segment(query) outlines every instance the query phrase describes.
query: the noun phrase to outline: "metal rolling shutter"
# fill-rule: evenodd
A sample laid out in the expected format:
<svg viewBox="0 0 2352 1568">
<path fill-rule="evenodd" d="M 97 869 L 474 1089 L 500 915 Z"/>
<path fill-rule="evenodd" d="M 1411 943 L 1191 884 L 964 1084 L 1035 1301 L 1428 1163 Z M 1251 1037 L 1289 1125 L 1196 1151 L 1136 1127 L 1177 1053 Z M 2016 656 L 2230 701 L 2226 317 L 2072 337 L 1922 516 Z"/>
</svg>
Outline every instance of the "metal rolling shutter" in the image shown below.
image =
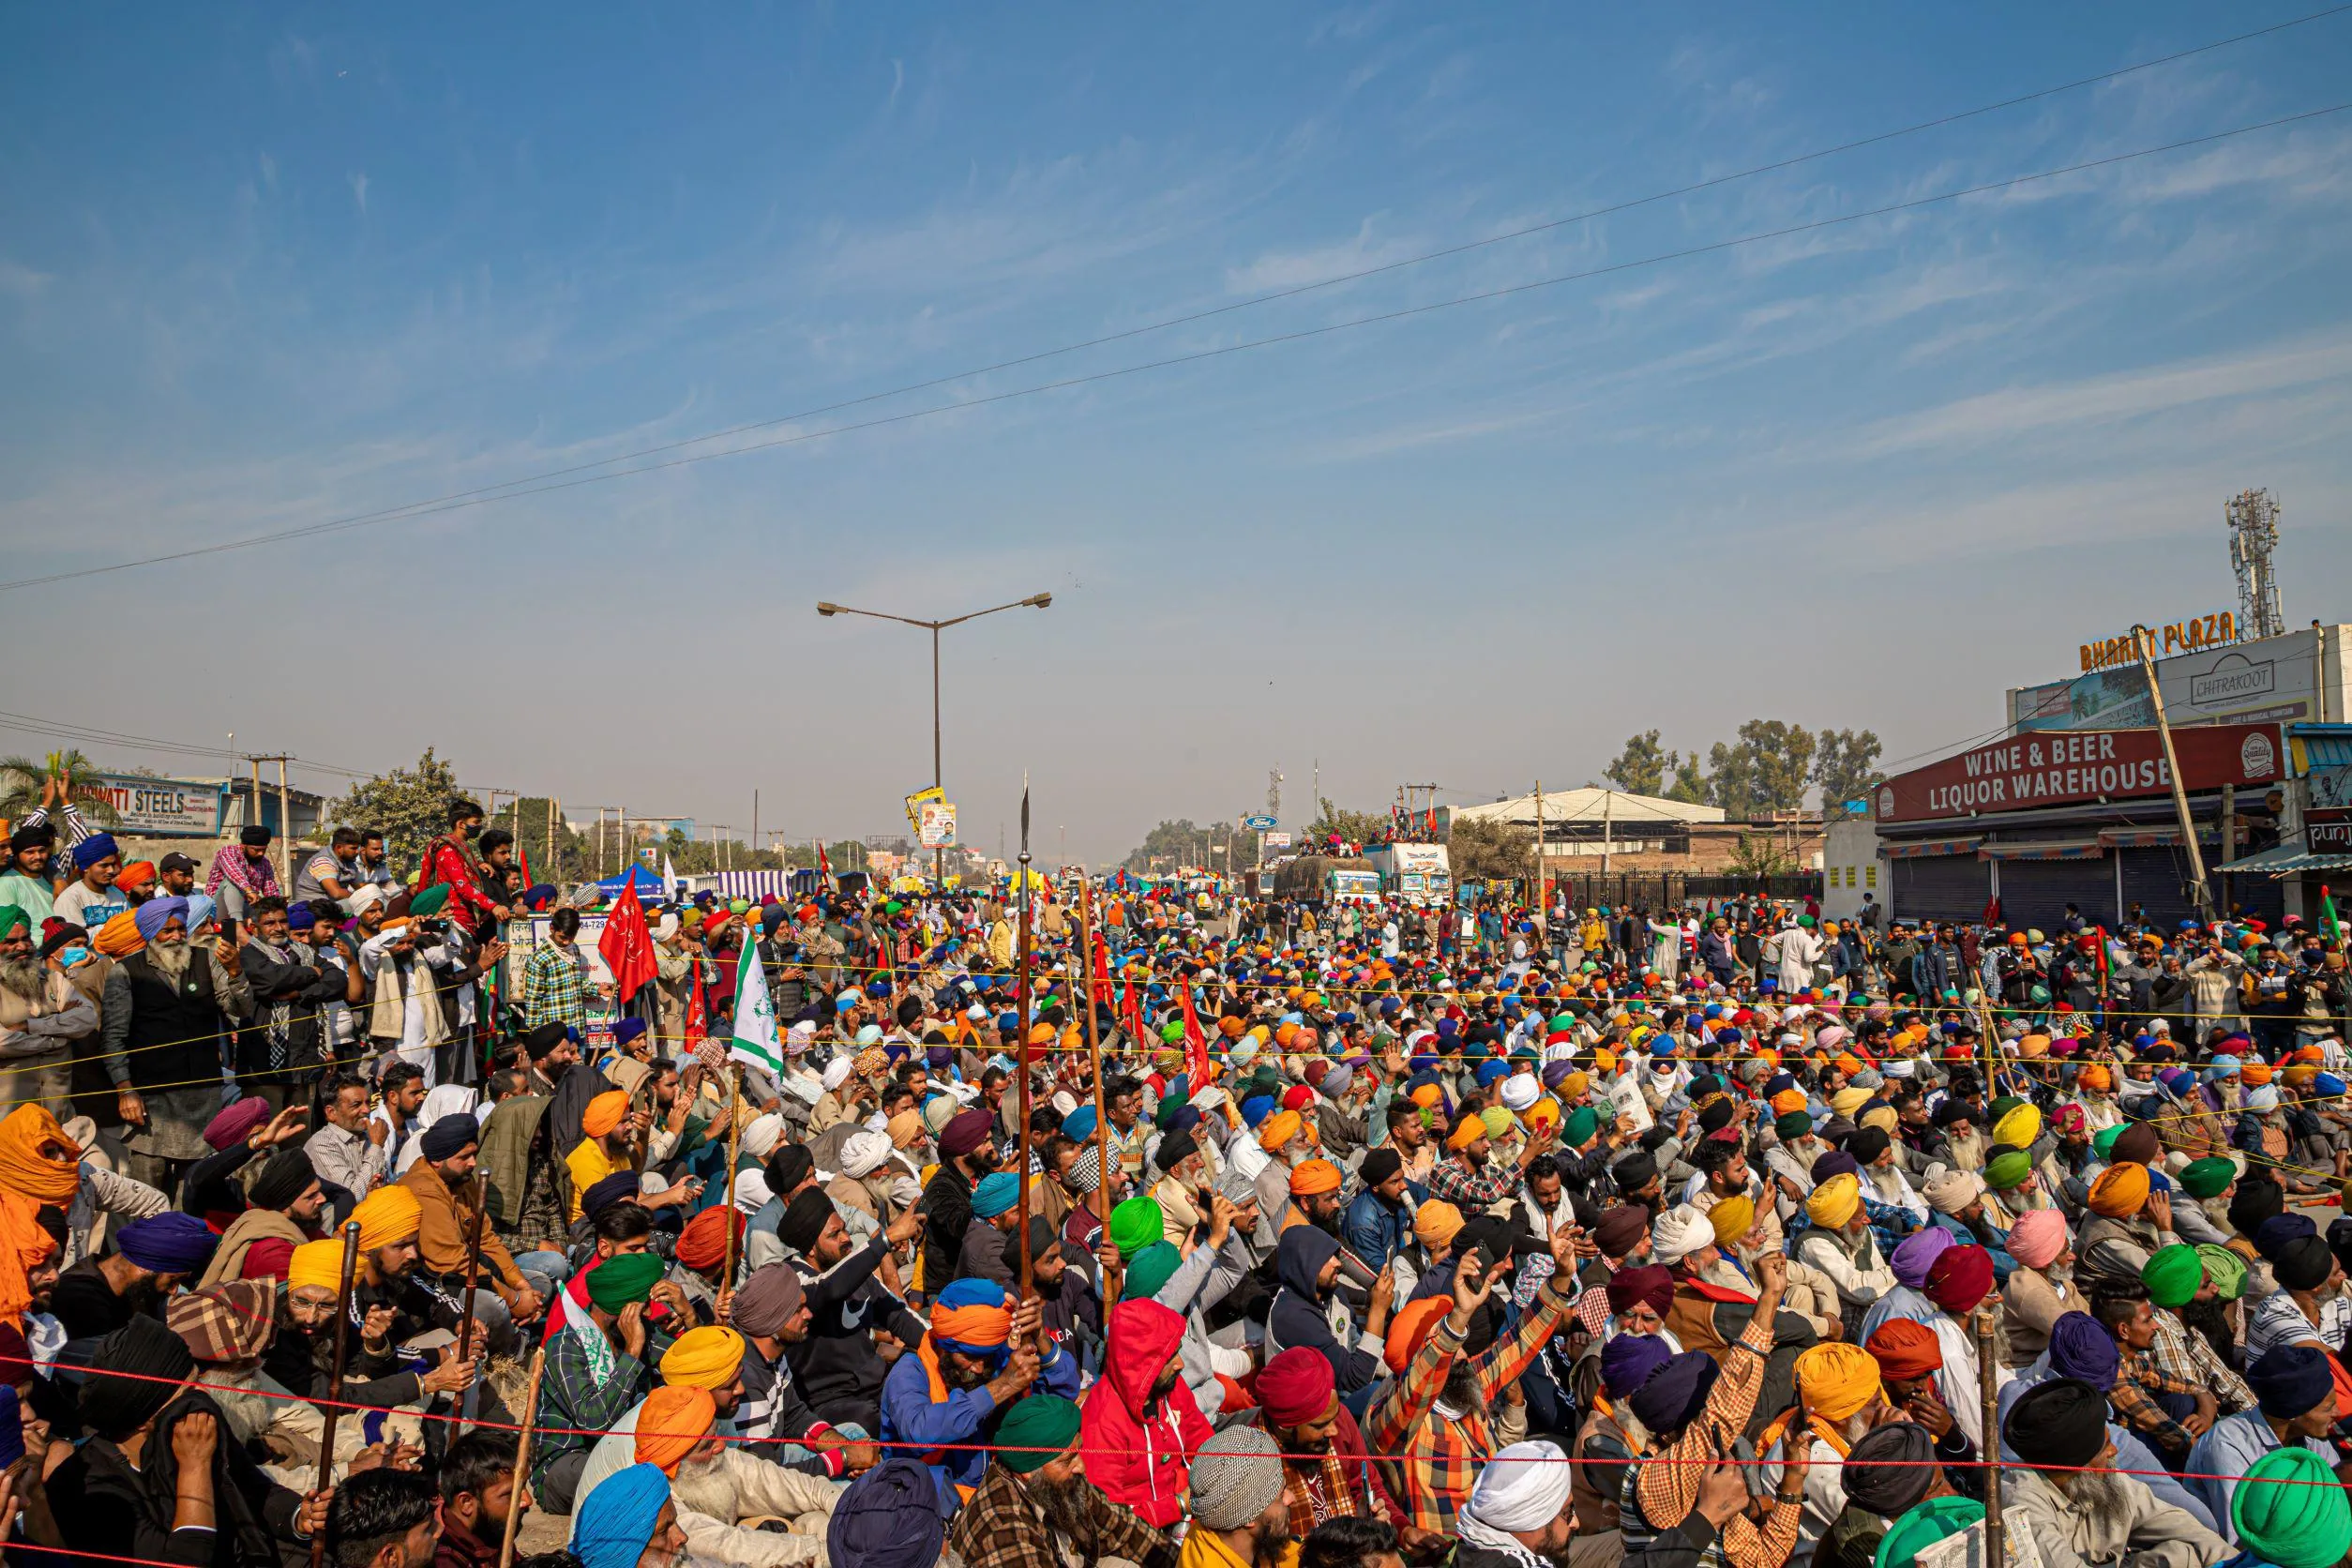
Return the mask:
<svg viewBox="0 0 2352 1568">
<path fill-rule="evenodd" d="M 1891 909 L 1896 919 L 1979 920 L 1990 896 L 1989 866 L 1971 852 L 1960 855 L 1910 857 L 1893 860 Z"/>
<path fill-rule="evenodd" d="M 2012 927 L 2056 930 L 2070 901 L 2077 905 L 2086 923 L 2112 926 L 2116 923 L 2114 865 L 2104 856 L 2089 859 L 2054 860 L 2004 860 L 2000 867 L 2000 892 L 2003 918 Z"/>
<path fill-rule="evenodd" d="M 2120 864 L 2122 908 L 2127 915 L 2135 903 L 2143 906 L 2148 918 L 2162 929 L 2172 930 L 2179 921 L 2194 917 L 2195 912 L 2184 886 L 2189 874 L 2185 849 L 2177 845 L 2118 849 L 2115 852 Z"/>
</svg>

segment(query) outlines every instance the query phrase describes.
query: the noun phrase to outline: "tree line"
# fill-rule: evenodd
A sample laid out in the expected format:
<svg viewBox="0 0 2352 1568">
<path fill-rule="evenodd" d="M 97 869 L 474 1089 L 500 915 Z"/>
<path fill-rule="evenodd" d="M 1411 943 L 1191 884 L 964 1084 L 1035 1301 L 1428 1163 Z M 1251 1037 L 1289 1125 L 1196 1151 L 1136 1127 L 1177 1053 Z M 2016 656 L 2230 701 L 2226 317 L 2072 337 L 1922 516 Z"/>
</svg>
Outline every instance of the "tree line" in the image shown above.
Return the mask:
<svg viewBox="0 0 2352 1568">
<path fill-rule="evenodd" d="M 1878 765 L 1883 745 L 1871 730 L 1810 730 L 1778 720 L 1752 719 L 1741 725 L 1732 743 L 1714 742 L 1703 759 L 1696 748 L 1686 754 L 1664 746 L 1656 728 L 1629 738 L 1618 757 L 1604 771 L 1604 776 L 1624 792 L 1722 807 L 1729 820 L 1746 820 L 1803 807 L 1808 786 L 1817 786 L 1823 812 L 1833 812 L 1844 801 L 1863 797 L 1885 777 Z"/>
</svg>

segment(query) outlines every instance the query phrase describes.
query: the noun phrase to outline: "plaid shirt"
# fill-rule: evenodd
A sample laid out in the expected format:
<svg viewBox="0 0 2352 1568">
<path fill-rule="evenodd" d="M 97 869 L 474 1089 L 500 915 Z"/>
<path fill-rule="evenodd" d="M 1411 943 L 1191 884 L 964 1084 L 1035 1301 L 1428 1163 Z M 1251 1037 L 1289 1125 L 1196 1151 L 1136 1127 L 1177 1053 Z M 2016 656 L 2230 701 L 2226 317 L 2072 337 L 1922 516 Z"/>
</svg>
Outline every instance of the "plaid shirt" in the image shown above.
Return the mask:
<svg viewBox="0 0 2352 1568">
<path fill-rule="evenodd" d="M 1091 1483 L 1084 1486 L 1093 1539 L 1086 1543 L 1055 1534 L 1018 1477 L 1001 1463 L 990 1463 L 972 1498 L 958 1511 L 946 1543 L 968 1568 L 1077 1568 L 1113 1557 L 1151 1568 L 1175 1568 L 1179 1557 L 1175 1545 L 1131 1511 L 1114 1504 Z"/>
<path fill-rule="evenodd" d="M 584 1026 L 596 995 L 585 979 L 580 961 L 565 948 L 550 943 L 537 947 L 524 967 L 522 988 L 526 1027 L 534 1029 L 550 1022 Z"/>
<path fill-rule="evenodd" d="M 2163 1376 L 2212 1393 L 2224 1416 L 2254 1408 L 2255 1401 L 2247 1383 L 2216 1353 L 2205 1335 L 2187 1329 L 2173 1311 L 2155 1308 L 2156 1337 L 2144 1357 Z"/>
<path fill-rule="evenodd" d="M 2194 1395 L 2204 1391 L 2202 1384 L 2183 1381 L 2159 1370 L 2148 1353 L 2124 1349 L 2115 1385 L 2109 1393 L 2110 1403 L 2126 1425 L 2160 1450 L 2174 1455 L 2186 1454 L 2196 1439 L 2158 1403 L 2157 1395 Z"/>
<path fill-rule="evenodd" d="M 539 1437 L 532 1455 L 534 1484 L 542 1482 L 552 1463 L 568 1452 L 587 1450 L 595 1433 L 610 1429 L 653 1389 L 651 1365 L 668 1347 L 668 1340 L 649 1329 L 644 1361 L 612 1350 L 612 1373 L 609 1380 L 598 1380 L 576 1334 L 566 1328 L 554 1333 L 549 1341 L 538 1416 Z"/>
<path fill-rule="evenodd" d="M 1474 1410 L 1455 1418 L 1428 1419 L 1463 1348 L 1447 1320 L 1440 1319 L 1407 1370 L 1372 1407 L 1364 1436 L 1371 1452 L 1394 1456 L 1405 1478 L 1404 1508 L 1410 1524 L 1439 1534 L 1453 1535 L 1458 1512 L 1467 1503 L 1479 1466 L 1496 1451 L 1485 1414 Z M 1490 1402 L 1519 1379 L 1572 1308 L 1557 1291 L 1546 1289 L 1515 1332 L 1471 1359 L 1469 1364 L 1483 1400 Z"/>
<path fill-rule="evenodd" d="M 1889 1258 L 1901 1242 L 1920 1229 L 1922 1224 L 1917 1215 L 1900 1205 L 1889 1203 L 1865 1194 L 1862 1196 L 1862 1204 L 1882 1258 Z"/>
<path fill-rule="evenodd" d="M 1449 1154 L 1436 1163 L 1427 1184 L 1434 1198 L 1457 1205 L 1468 1217 L 1512 1194 L 1520 1180 L 1520 1171 L 1513 1161 L 1490 1163 L 1482 1172 L 1470 1172 L 1458 1158 Z"/>
</svg>

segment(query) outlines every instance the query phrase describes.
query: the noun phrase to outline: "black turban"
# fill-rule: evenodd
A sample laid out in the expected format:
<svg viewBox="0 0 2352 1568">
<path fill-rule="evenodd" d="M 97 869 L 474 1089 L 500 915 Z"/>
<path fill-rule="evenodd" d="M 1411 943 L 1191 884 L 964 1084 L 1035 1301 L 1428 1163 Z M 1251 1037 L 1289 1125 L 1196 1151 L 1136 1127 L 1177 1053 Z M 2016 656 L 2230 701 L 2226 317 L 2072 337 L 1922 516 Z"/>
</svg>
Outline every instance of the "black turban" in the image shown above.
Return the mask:
<svg viewBox="0 0 2352 1568">
<path fill-rule="evenodd" d="M 777 1226 L 778 1240 L 788 1248 L 806 1256 L 822 1234 L 826 1223 L 837 1213 L 831 1200 L 821 1187 L 809 1187 L 797 1194 L 787 1205 Z"/>
<path fill-rule="evenodd" d="M 1978 1112 L 1967 1103 L 1953 1096 L 1949 1096 L 1937 1106 L 1933 1117 L 1934 1124 L 1939 1127 L 1948 1127 L 1959 1122 L 1968 1122 L 1973 1123 L 1981 1119 Z"/>
<path fill-rule="evenodd" d="M 481 1138 L 479 1123 L 471 1112 L 458 1112 L 439 1118 L 420 1135 L 419 1145 L 421 1157 L 430 1163 L 437 1163 L 456 1157 L 468 1146 L 478 1146 Z"/>
<path fill-rule="evenodd" d="M 142 1315 L 103 1337 L 91 1363 L 93 1366 L 135 1376 L 92 1376 L 84 1382 L 80 1397 L 80 1413 L 84 1427 L 117 1443 L 143 1426 L 179 1392 L 177 1385 L 194 1367 L 194 1358 L 183 1340 L 156 1319 Z"/>
<path fill-rule="evenodd" d="M 1028 1220 L 1027 1227 L 1030 1256 L 1033 1262 L 1040 1260 L 1060 1238 L 1057 1228 L 1041 1214 L 1032 1214 Z M 1003 1257 L 1007 1269 L 1018 1274 L 1018 1235 L 1008 1235 L 1003 1239 Z"/>
<path fill-rule="evenodd" d="M 591 1185 L 581 1197 L 582 1216 L 592 1221 L 604 1210 L 633 1197 L 642 1190 L 641 1179 L 634 1170 L 626 1169 L 611 1174 Z"/>
<path fill-rule="evenodd" d="M 1611 1168 L 1611 1176 L 1621 1192 L 1633 1193 L 1644 1187 L 1658 1175 L 1658 1166 L 1654 1156 L 1645 1151 L 1636 1151 L 1621 1157 Z"/>
<path fill-rule="evenodd" d="M 1170 1171 L 1184 1159 L 1199 1152 L 1199 1143 L 1188 1130 L 1166 1134 L 1156 1147 L 1154 1156 L 1155 1162 L 1163 1171 Z"/>
<path fill-rule="evenodd" d="M 1845 1462 L 1840 1477 L 1848 1501 L 1869 1513 L 1891 1520 L 1921 1501 L 1935 1477 L 1934 1437 L 1923 1427 L 1912 1422 L 1893 1422 L 1875 1427 L 1854 1445 Z"/>
<path fill-rule="evenodd" d="M 2228 1206 L 2227 1218 L 2235 1230 L 2250 1238 L 2259 1229 L 2265 1221 L 2284 1213 L 2284 1191 L 2268 1174 L 2250 1169 L 2239 1181 Z"/>
<path fill-rule="evenodd" d="M 2336 1260 L 2327 1243 L 2315 1235 L 2304 1235 L 2293 1239 L 2278 1249 L 2272 1259 L 2274 1276 L 2282 1289 L 2292 1290 L 2314 1290 L 2326 1282 L 2336 1266 Z"/>
<path fill-rule="evenodd" d="M 282 1211 L 301 1197 L 318 1178 L 305 1148 L 296 1146 L 279 1150 L 244 1182 L 246 1199 L 253 1208 Z"/>
<path fill-rule="evenodd" d="M 267 846 L 272 837 L 271 830 L 265 826 L 253 825 L 241 828 L 239 835 L 239 844 L 249 848 L 263 848 Z"/>
<path fill-rule="evenodd" d="M 568 1039 L 566 1026 L 551 1022 L 528 1032 L 520 1037 L 520 1043 L 531 1061 L 535 1063 L 540 1061 Z"/>
<path fill-rule="evenodd" d="M 1890 1136 L 1880 1127 L 1864 1127 L 1858 1130 L 1845 1144 L 1845 1150 L 1860 1167 L 1868 1168 L 1886 1153 L 1891 1143 Z"/>
<path fill-rule="evenodd" d="M 806 1146 L 799 1144 L 787 1144 L 776 1149 L 766 1163 L 765 1174 L 772 1196 L 788 1199 L 814 1173 L 816 1167 L 813 1155 Z"/>
<path fill-rule="evenodd" d="M 38 847 L 42 848 L 53 847 L 56 836 L 54 826 L 45 822 L 38 824 L 30 824 L 19 827 L 11 835 L 8 841 L 9 850 L 13 852 Z"/>
<path fill-rule="evenodd" d="M 1735 1114 L 1735 1107 L 1727 1098 L 1715 1100 L 1707 1105 L 1698 1114 L 1696 1121 L 1699 1127 L 1711 1133 L 1729 1125 Z"/>
<path fill-rule="evenodd" d="M 2096 1458 L 2106 1443 L 2107 1397 L 2103 1392 L 2077 1379 L 2057 1379 L 2033 1387 L 2013 1406 L 2001 1432 L 2006 1443 L 2026 1464 L 2080 1470 Z"/>
<path fill-rule="evenodd" d="M 1720 1367 L 1715 1359 L 1706 1352 L 1693 1350 L 1675 1355 L 1652 1373 L 1634 1394 L 1630 1401 L 1635 1416 L 1652 1433 L 1662 1437 L 1679 1433 L 1703 1408 Z"/>
<path fill-rule="evenodd" d="M 1402 1168 L 1401 1158 L 1393 1148 L 1384 1145 L 1371 1151 L 1364 1155 L 1359 1172 L 1363 1186 L 1366 1188 L 1376 1187 L 1398 1173 Z"/>
<path fill-rule="evenodd" d="M 2332 1394 L 2331 1364 L 2326 1352 L 2312 1343 L 2299 1342 L 2274 1346 L 2246 1368 L 2245 1379 L 2264 1415 L 2275 1420 L 2291 1421 L 2314 1409 Z"/>
</svg>

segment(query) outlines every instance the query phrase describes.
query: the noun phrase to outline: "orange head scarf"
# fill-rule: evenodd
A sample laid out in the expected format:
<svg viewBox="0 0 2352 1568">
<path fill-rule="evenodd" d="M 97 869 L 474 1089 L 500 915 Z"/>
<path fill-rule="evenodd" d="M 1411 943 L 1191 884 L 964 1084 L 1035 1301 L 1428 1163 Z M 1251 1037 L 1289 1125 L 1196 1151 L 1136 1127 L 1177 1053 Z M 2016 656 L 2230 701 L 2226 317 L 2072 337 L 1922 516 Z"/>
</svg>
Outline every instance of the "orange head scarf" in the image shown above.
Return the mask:
<svg viewBox="0 0 2352 1568">
<path fill-rule="evenodd" d="M 52 1113 L 38 1105 L 27 1103 L 0 1120 L 0 1321 L 20 1326 L 31 1301 L 28 1273 L 48 1259 L 57 1243 L 38 1222 L 38 1212 L 43 1205 L 62 1209 L 70 1203 L 80 1185 L 79 1148 L 67 1138 Z M 51 1150 L 70 1156 L 68 1164 L 48 1157 Z"/>
<path fill-rule="evenodd" d="M 715 1396 L 708 1389 L 666 1383 L 648 1395 L 639 1414 L 635 1441 L 635 1457 L 639 1463 L 652 1464 L 673 1480 L 684 1458 L 710 1435 L 716 1417 Z"/>
</svg>

